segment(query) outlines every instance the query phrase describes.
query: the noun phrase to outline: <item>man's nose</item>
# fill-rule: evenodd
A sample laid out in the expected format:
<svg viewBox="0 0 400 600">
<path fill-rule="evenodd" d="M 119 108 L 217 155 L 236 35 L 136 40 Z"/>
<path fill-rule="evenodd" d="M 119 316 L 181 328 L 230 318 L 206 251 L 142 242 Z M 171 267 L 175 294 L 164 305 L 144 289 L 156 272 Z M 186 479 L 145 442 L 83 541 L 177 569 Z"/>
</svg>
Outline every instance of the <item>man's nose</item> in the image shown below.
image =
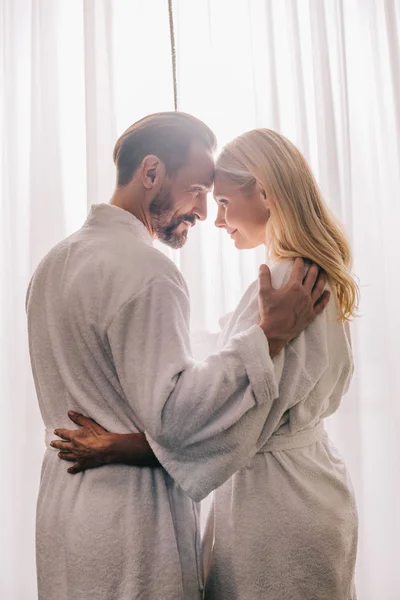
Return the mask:
<svg viewBox="0 0 400 600">
<path fill-rule="evenodd" d="M 207 217 L 207 194 L 205 193 L 203 194 L 199 194 L 194 211 L 197 214 L 200 221 L 204 221 Z"/>
</svg>

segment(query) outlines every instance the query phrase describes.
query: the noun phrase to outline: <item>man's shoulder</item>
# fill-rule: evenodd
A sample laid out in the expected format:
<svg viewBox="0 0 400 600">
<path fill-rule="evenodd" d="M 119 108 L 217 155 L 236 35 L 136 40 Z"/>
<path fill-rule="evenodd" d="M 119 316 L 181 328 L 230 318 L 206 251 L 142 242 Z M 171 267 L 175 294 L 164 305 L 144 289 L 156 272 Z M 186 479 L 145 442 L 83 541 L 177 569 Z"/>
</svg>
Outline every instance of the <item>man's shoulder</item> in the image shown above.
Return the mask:
<svg viewBox="0 0 400 600">
<path fill-rule="evenodd" d="M 187 287 L 182 275 L 175 263 L 171 259 L 158 249 L 150 245 L 138 241 L 131 249 L 133 254 L 127 256 L 122 249 L 122 252 L 112 253 L 110 257 L 111 268 L 117 272 L 119 271 L 126 276 L 135 279 L 139 277 L 142 287 L 154 281 L 169 280 L 182 287 Z"/>
<path fill-rule="evenodd" d="M 92 235 L 83 228 L 65 242 L 76 246 L 76 252 L 79 256 L 87 258 L 92 270 L 100 275 L 103 271 L 109 275 L 115 274 L 118 279 L 125 279 L 126 283 L 138 279 L 143 283 L 156 277 L 167 276 L 183 279 L 180 272 L 172 260 L 151 244 L 125 229 L 121 230 L 117 237 L 114 231 L 106 230 L 100 234 Z"/>
<path fill-rule="evenodd" d="M 143 244 L 144 247 L 140 249 L 140 252 L 148 263 L 153 273 L 158 273 L 161 275 L 170 275 L 182 277 L 181 273 L 175 263 L 165 254 L 160 250 L 153 246 Z"/>
<path fill-rule="evenodd" d="M 72 241 L 76 236 L 76 232 L 66 237 L 60 241 L 47 251 L 47 253 L 42 257 L 38 263 L 32 275 L 32 279 L 34 279 L 36 275 L 40 274 L 40 272 L 45 271 L 53 264 L 58 260 L 62 260 L 64 256 L 68 254 Z"/>
<path fill-rule="evenodd" d="M 107 256 L 102 255 L 107 264 L 105 270 L 107 274 L 105 278 L 108 282 L 108 295 L 112 296 L 114 307 L 121 307 L 130 302 L 137 302 L 139 298 L 143 301 L 152 302 L 155 297 L 168 298 L 171 293 L 189 298 L 189 292 L 185 281 L 180 271 L 172 260 L 162 252 L 153 246 L 139 240 L 131 241 L 107 251 Z"/>
<path fill-rule="evenodd" d="M 186 284 L 181 273 L 173 261 L 153 246 L 133 236 L 121 232 L 120 236 L 99 235 L 93 236 L 83 227 L 75 233 L 61 241 L 48 252 L 36 269 L 33 275 L 31 283 L 35 281 L 44 282 L 51 278 L 57 277 L 57 273 L 64 272 L 63 282 L 68 284 L 69 290 L 85 290 L 89 287 L 122 299 L 131 297 L 154 282 L 162 281 L 169 281 L 186 290 Z"/>
</svg>

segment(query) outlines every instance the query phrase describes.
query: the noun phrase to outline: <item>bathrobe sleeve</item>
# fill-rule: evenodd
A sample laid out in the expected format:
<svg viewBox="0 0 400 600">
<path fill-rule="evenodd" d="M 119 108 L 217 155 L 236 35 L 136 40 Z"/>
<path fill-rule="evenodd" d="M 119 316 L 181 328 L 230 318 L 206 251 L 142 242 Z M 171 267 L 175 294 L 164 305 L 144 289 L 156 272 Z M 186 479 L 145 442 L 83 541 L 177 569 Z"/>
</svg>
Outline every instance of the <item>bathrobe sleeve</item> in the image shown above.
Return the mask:
<svg viewBox="0 0 400 600">
<path fill-rule="evenodd" d="M 191 332 L 191 347 L 193 356 L 198 360 L 203 360 L 211 354 L 217 352 L 220 346 L 220 342 L 221 332 L 232 317 L 233 312 L 229 312 L 221 317 L 219 320 L 219 331 L 213 332 L 202 330 L 196 330 Z"/>
<path fill-rule="evenodd" d="M 191 356 L 189 325 L 189 300 L 186 286 L 179 272 L 172 271 L 168 273 L 154 277 L 147 286 L 122 306 L 107 329 L 107 339 L 119 380 L 125 393 L 125 398 L 151 440 L 166 450 L 173 448 L 189 446 L 216 435 L 232 426 L 250 410 L 255 410 L 262 404 L 273 401 L 278 394 L 273 365 L 269 355 L 268 343 L 262 330 L 257 325 L 232 339 L 231 343 L 220 352 L 212 355 L 202 362 L 195 362 Z"/>
<path fill-rule="evenodd" d="M 324 414 L 324 406 L 332 406 L 332 399 L 338 402 L 348 386 L 352 371 L 351 351 L 346 333 L 346 327 L 338 323 L 335 301 L 332 297 L 328 307 L 301 335 L 284 349 L 273 361 L 275 378 L 279 385 L 279 396 L 276 400 L 271 396 L 257 400 L 258 409 L 251 409 L 228 427 L 218 432 L 214 430 L 213 435 L 207 435 L 204 431 L 194 438 L 192 444 L 178 445 L 167 448 L 148 437 L 148 441 L 162 464 L 187 494 L 195 500 L 199 500 L 221 485 L 235 472 L 245 466 L 248 462 L 278 429 L 285 414 L 290 410 L 290 425 L 296 431 L 297 423 L 318 421 Z M 280 265 L 271 272 L 274 287 L 280 287 L 290 275 L 290 265 Z M 243 391 L 245 399 L 253 397 L 254 391 L 250 385 Z"/>
</svg>

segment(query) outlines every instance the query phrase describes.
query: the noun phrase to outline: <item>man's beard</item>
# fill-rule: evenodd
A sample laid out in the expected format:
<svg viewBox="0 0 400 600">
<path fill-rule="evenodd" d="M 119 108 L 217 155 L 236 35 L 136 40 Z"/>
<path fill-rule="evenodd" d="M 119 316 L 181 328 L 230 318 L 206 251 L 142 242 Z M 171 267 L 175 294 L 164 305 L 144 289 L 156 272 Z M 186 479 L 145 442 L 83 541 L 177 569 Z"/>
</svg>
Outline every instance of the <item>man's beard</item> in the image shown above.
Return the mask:
<svg viewBox="0 0 400 600">
<path fill-rule="evenodd" d="M 180 215 L 177 217 L 170 217 L 173 210 L 173 199 L 169 191 L 162 188 L 159 193 L 152 201 L 149 207 L 149 210 L 152 218 L 151 223 L 153 230 L 156 235 L 158 240 L 164 243 L 174 249 L 180 249 L 185 243 L 187 238 L 188 230 L 186 229 L 179 234 L 177 230 L 180 224 L 185 221 L 194 224 L 196 220 L 196 216 L 192 214 Z"/>
</svg>

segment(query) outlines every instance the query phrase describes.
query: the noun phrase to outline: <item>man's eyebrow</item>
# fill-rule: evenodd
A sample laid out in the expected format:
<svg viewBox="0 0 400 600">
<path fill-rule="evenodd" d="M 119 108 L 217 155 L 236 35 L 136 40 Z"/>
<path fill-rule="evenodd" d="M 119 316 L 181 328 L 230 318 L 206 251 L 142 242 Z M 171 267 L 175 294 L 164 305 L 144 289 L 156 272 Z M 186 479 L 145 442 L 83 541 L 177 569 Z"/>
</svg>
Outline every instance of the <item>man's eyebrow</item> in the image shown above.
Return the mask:
<svg viewBox="0 0 400 600">
<path fill-rule="evenodd" d="M 198 188 L 202 188 L 203 190 L 210 191 L 213 185 L 213 182 L 206 182 L 204 183 L 200 183 L 192 184 L 188 187 L 191 189 Z"/>
</svg>

